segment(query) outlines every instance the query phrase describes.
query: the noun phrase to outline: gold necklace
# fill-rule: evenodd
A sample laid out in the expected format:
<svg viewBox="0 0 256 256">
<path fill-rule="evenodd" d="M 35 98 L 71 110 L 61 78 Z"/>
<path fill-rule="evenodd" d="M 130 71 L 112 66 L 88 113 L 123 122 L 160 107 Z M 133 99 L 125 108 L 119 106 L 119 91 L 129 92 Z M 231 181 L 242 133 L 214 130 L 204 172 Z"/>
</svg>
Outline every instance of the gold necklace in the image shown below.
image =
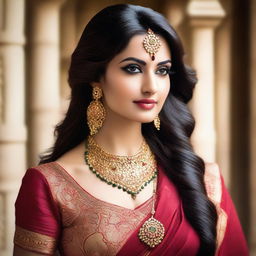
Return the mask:
<svg viewBox="0 0 256 256">
<path fill-rule="evenodd" d="M 156 161 L 154 155 L 145 141 L 144 140 L 137 154 L 130 156 L 118 156 L 110 154 L 104 151 L 95 141 L 92 136 L 89 136 L 86 147 L 85 156 L 85 161 L 89 167 L 90 170 L 99 178 L 103 181 L 112 186 L 121 189 L 131 195 L 134 200 L 137 194 L 148 184 L 156 177 L 157 173 Z"/>
<path fill-rule="evenodd" d="M 153 198 L 152 203 L 151 216 L 141 227 L 138 234 L 140 240 L 144 243 L 153 248 L 162 242 L 165 234 L 165 228 L 161 222 L 154 218 L 155 209 L 157 178 L 157 167 L 154 155 L 145 141 L 144 140 L 138 153 L 132 156 L 118 156 L 106 153 L 96 142 L 91 135 L 88 138 L 85 154 L 85 160 L 91 171 L 100 179 L 108 184 L 121 189 L 131 195 L 134 200 L 137 194 L 149 183 L 154 179 L 153 190 Z"/>
</svg>

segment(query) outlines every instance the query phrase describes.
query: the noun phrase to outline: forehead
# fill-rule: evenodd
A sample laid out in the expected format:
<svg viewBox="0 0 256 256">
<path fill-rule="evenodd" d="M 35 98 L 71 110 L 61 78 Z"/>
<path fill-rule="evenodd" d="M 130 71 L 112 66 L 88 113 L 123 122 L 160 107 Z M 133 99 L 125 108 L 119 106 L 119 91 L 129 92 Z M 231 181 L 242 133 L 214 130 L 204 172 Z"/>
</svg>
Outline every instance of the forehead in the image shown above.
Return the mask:
<svg viewBox="0 0 256 256">
<path fill-rule="evenodd" d="M 143 60 L 146 62 L 153 62 L 151 63 L 163 61 L 169 59 L 171 59 L 171 53 L 168 45 L 165 39 L 161 36 L 157 35 L 160 40 L 161 44 L 161 45 L 158 51 L 156 52 L 154 61 L 152 61 L 150 56 L 146 51 L 143 46 L 143 41 L 146 36 L 146 34 L 141 34 L 143 35 L 136 35 L 131 38 L 128 44 L 125 49 L 115 56 L 113 60 L 114 62 L 124 58 L 131 57 L 135 57 Z"/>
</svg>

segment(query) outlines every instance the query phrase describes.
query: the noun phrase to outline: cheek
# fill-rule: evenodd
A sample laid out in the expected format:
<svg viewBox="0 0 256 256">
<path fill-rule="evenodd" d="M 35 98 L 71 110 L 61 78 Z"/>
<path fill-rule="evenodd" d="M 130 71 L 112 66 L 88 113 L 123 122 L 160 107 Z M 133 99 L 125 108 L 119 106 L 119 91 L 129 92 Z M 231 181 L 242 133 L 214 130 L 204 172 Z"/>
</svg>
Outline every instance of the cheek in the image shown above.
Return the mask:
<svg viewBox="0 0 256 256">
<path fill-rule="evenodd" d="M 134 80 L 137 80 L 135 79 L 130 78 L 128 79 L 122 75 L 116 75 L 112 78 L 114 79 L 108 79 L 107 83 L 105 85 L 104 83 L 105 90 L 103 89 L 105 95 L 107 99 L 110 98 L 115 98 L 115 100 L 120 101 L 121 101 L 127 98 L 133 98 L 136 96 L 137 90 L 136 92 L 137 89 L 135 85 L 139 82 Z"/>
<path fill-rule="evenodd" d="M 164 102 L 167 97 L 169 93 L 170 89 L 170 79 L 166 79 L 166 81 L 165 79 L 161 85 L 161 89 L 162 87 L 161 92 L 161 98 Z"/>
<path fill-rule="evenodd" d="M 131 85 L 131 83 L 126 80 L 121 78 L 118 78 L 113 80 L 109 80 L 107 84 L 104 84 L 105 89 L 103 89 L 104 97 L 107 104 L 111 107 L 123 105 L 133 100 L 136 94 L 135 87 Z"/>
</svg>

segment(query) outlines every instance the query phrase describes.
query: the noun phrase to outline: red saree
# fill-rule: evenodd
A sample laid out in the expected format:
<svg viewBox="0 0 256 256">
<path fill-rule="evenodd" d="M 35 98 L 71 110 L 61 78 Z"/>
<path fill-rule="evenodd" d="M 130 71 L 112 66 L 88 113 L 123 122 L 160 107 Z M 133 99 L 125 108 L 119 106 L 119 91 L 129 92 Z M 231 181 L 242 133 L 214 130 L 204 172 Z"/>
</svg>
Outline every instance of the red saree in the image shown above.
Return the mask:
<svg viewBox="0 0 256 256">
<path fill-rule="evenodd" d="M 105 202 L 94 197 L 80 187 L 78 183 L 60 166 L 56 163 L 49 163 L 28 170 L 23 179 L 22 185 L 15 205 L 16 209 L 16 228 L 14 243 L 23 249 L 47 255 L 53 255 L 58 250 L 61 255 L 69 256 L 90 255 L 117 255 L 121 256 L 136 255 L 140 256 L 144 255 L 189 256 L 196 255 L 200 244 L 198 236 L 185 218 L 181 202 L 175 187 L 160 168 L 157 191 L 156 213 L 154 217 L 164 224 L 166 231 L 165 237 L 161 244 L 151 250 L 138 239 L 138 230 L 142 224 L 150 215 L 152 199 L 150 199 L 138 207 L 132 210 Z M 244 256 L 249 255 L 241 227 L 235 209 L 222 180 L 217 176 L 210 174 L 205 179 L 208 195 L 215 203 L 219 212 L 218 235 L 219 248 L 216 255 L 221 256 L 237 255 Z"/>
<path fill-rule="evenodd" d="M 189 256 L 196 255 L 199 247 L 199 238 L 186 219 L 183 210 L 180 199 L 174 186 L 164 174 L 162 170 L 159 181 L 157 209 L 155 216 L 155 218 L 161 221 L 166 228 L 166 234 L 162 243 L 152 250 L 149 250 L 146 246 L 141 243 L 137 237 L 138 230 L 136 230 L 119 252 L 117 256 L 133 255 L 144 256 L 142 255 L 160 256 Z M 221 177 L 218 169 L 215 164 L 214 166 L 208 166 L 205 176 L 205 181 L 208 195 L 211 200 L 215 203 L 219 217 L 217 228 L 217 238 L 218 248 L 215 256 L 248 256 L 249 254 L 241 226 L 232 201 Z"/>
</svg>

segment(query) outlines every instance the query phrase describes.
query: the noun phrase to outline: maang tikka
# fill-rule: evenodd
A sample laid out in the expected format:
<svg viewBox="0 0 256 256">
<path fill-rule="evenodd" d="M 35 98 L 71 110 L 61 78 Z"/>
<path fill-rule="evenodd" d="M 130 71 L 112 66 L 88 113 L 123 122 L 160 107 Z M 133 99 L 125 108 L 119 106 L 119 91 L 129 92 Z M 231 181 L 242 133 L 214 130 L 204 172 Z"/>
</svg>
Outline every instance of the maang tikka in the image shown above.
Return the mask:
<svg viewBox="0 0 256 256">
<path fill-rule="evenodd" d="M 93 100 L 89 105 L 87 109 L 87 123 L 89 127 L 90 131 L 90 135 L 93 135 L 97 133 L 102 126 L 106 116 L 106 111 L 101 101 L 99 100 L 101 99 L 103 95 L 102 93 L 102 89 L 98 87 L 93 87 L 92 96 Z"/>
<path fill-rule="evenodd" d="M 147 53 L 149 53 L 150 56 L 152 60 L 155 60 L 155 55 L 159 49 L 161 45 L 161 43 L 159 37 L 156 36 L 153 31 L 149 28 L 147 32 L 147 34 L 143 41 L 143 46 Z"/>
</svg>

